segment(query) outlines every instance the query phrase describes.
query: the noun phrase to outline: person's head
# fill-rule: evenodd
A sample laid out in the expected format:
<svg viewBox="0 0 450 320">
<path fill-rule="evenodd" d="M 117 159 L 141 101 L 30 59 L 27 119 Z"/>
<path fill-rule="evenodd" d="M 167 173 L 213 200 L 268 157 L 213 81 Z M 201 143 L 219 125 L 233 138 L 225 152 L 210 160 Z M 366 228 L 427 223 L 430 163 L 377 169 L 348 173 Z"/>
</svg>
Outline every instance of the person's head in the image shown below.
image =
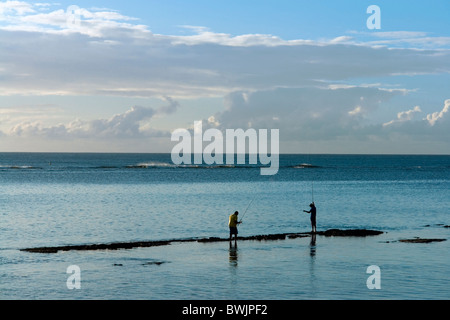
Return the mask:
<svg viewBox="0 0 450 320">
<path fill-rule="evenodd" d="M 314 207 L 315 206 L 313 201 L 309 206 L 312 207 Z"/>
<path fill-rule="evenodd" d="M 238 211 L 234 211 L 236 212 L 233 214 L 238 215 L 239 214 Z"/>
</svg>

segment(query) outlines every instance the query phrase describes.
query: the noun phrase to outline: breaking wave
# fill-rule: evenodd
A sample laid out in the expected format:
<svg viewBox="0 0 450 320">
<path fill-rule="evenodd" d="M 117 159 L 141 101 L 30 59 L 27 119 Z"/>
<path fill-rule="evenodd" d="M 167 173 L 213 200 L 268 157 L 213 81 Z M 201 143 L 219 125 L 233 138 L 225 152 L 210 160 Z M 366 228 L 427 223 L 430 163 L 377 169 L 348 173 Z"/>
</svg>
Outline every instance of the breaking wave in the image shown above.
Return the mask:
<svg viewBox="0 0 450 320">
<path fill-rule="evenodd" d="M 32 166 L 24 165 L 0 165 L 0 170 L 2 169 L 6 169 L 23 170 L 40 169 L 44 169 L 41 167 Z"/>
<path fill-rule="evenodd" d="M 258 169 L 262 167 L 267 167 L 267 165 L 257 164 L 250 164 L 246 163 L 242 164 L 205 164 L 207 163 L 199 164 L 175 164 L 170 162 L 152 161 L 147 162 L 142 162 L 134 164 L 108 164 L 79 166 L 65 165 L 61 165 L 49 163 L 48 166 L 18 165 L 0 165 L 0 170 L 4 171 L 7 170 L 23 170 L 44 169 L 52 171 L 69 170 L 103 170 L 136 169 L 175 169 L 179 168 L 192 169 Z M 304 163 L 295 165 L 280 165 L 280 168 L 309 169 L 322 167 L 320 166 Z"/>
<path fill-rule="evenodd" d="M 260 168 L 256 165 L 223 164 L 216 164 L 212 165 L 204 164 L 179 164 L 179 165 L 171 163 L 163 162 L 146 162 L 144 163 L 140 163 L 133 165 L 127 165 L 126 168 L 133 169 L 137 169 L 160 168 L 190 168 L 197 169 L 195 168 L 204 169 L 217 169 L 238 168 Z"/>
<path fill-rule="evenodd" d="M 151 161 L 153 162 L 148 162 L 140 163 L 132 165 L 127 165 L 126 168 L 132 168 L 130 169 L 141 168 L 168 168 L 177 167 L 173 164 L 164 162 L 155 162 Z"/>
</svg>

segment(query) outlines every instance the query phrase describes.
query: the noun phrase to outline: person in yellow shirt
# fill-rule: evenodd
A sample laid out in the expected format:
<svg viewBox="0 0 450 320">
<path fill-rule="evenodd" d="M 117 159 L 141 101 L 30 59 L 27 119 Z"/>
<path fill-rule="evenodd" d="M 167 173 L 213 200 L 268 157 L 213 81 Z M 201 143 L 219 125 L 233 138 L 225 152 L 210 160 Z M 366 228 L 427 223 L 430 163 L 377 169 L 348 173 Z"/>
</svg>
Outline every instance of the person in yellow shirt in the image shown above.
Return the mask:
<svg viewBox="0 0 450 320">
<path fill-rule="evenodd" d="M 238 221 L 238 211 L 235 211 L 233 215 L 232 213 L 229 217 L 229 223 L 230 235 L 229 239 L 231 242 L 232 238 L 233 233 L 234 235 L 235 242 L 237 239 L 237 233 L 238 235 L 237 225 L 241 223 L 242 222 Z"/>
</svg>

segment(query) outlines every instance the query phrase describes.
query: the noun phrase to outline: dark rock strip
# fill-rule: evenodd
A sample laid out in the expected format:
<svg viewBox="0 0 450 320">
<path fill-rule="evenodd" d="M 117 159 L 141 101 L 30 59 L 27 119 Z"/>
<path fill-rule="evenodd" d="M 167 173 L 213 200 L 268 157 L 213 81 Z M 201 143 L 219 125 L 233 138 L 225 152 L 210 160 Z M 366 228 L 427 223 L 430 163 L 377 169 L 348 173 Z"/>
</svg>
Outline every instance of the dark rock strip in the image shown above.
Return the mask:
<svg viewBox="0 0 450 320">
<path fill-rule="evenodd" d="M 359 237 L 372 236 L 379 235 L 383 233 L 382 231 L 373 230 L 361 229 L 355 229 L 345 230 L 335 229 L 331 229 L 322 233 L 323 235 L 328 236 L 352 236 Z"/>
<path fill-rule="evenodd" d="M 141 265 L 145 266 L 154 265 L 158 265 L 158 266 L 167 262 L 163 261 L 148 261 L 150 262 L 146 262 Z"/>
<path fill-rule="evenodd" d="M 418 238 L 415 238 L 411 239 L 400 239 L 399 242 L 408 243 L 424 243 L 439 242 L 446 241 L 446 239 L 430 239 Z"/>
<path fill-rule="evenodd" d="M 130 249 L 140 247 L 144 247 L 163 246 L 178 242 L 193 242 L 195 241 L 203 243 L 225 241 L 229 241 L 229 238 L 209 237 L 210 238 L 192 239 L 194 238 L 184 239 L 178 239 L 162 241 L 148 241 L 126 242 L 104 244 L 74 245 L 47 247 L 40 247 L 19 249 L 22 251 L 37 253 L 56 253 L 60 251 L 81 250 L 85 251 L 92 250 L 107 250 Z M 335 229 L 331 229 L 323 232 L 317 232 L 316 235 L 331 236 L 348 236 L 361 237 L 378 235 L 383 233 L 382 231 L 362 229 L 345 230 Z M 272 240 L 284 240 L 287 238 L 291 239 L 311 236 L 310 231 L 305 233 L 291 233 L 277 234 L 259 235 L 244 237 L 238 237 L 238 241 L 249 240 L 265 241 Z"/>
<path fill-rule="evenodd" d="M 82 250 L 84 251 L 93 250 L 111 250 L 126 249 L 130 249 L 138 247 L 150 247 L 157 246 L 170 245 L 171 241 L 147 241 L 143 242 L 142 241 L 138 242 L 130 242 L 116 243 L 102 244 L 80 245 L 70 245 L 64 246 L 46 247 L 26 248 L 19 251 L 24 251 L 38 253 L 56 253 L 59 251 Z"/>
<path fill-rule="evenodd" d="M 264 241 L 271 240 L 285 240 L 287 236 L 288 237 L 291 238 L 291 236 L 296 237 L 306 237 L 310 235 L 305 233 L 301 233 L 295 234 L 287 233 L 285 234 L 277 234 L 259 235 L 244 237 L 238 237 L 237 240 L 255 240 L 259 241 L 266 240 Z M 229 238 L 227 238 L 209 237 L 211 238 L 198 239 L 197 242 L 204 242 L 202 243 L 209 242 L 229 241 Z"/>
</svg>

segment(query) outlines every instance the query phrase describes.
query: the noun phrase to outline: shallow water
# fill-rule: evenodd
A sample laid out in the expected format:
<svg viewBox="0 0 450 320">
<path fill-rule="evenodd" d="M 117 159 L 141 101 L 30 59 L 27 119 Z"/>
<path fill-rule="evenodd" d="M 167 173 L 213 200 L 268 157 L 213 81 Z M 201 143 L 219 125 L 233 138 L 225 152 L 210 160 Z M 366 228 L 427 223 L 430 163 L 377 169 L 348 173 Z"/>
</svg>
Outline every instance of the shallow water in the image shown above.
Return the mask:
<svg viewBox="0 0 450 320">
<path fill-rule="evenodd" d="M 261 178 L 258 168 L 181 168 L 172 166 L 167 155 L 40 154 L 0 154 L 0 299 L 284 299 L 450 299 L 449 266 L 449 232 L 450 192 L 450 157 L 432 156 L 282 156 L 279 175 Z M 312 190 L 318 209 L 318 229 L 344 228 L 366 228 L 386 231 L 383 235 L 363 238 L 317 237 L 314 245 L 309 237 L 274 241 L 241 241 L 231 250 L 228 242 L 210 243 L 174 243 L 168 246 L 111 251 L 72 251 L 53 254 L 38 254 L 19 251 L 23 247 L 50 246 L 144 240 L 177 239 L 191 237 L 228 237 L 227 216 L 236 209 L 242 212 L 254 198 L 239 228 L 240 235 L 247 236 L 260 234 L 310 231 L 309 216 L 301 211 L 308 208 Z M 66 283 L 69 276 L 65 271 L 72 264 L 81 268 L 81 289 L 69 290 Z M 365 272 L 370 265 L 378 265 L 381 271 L 381 289 L 368 289 L 366 282 L 370 274 Z M 401 243 L 397 240 L 412 237 L 448 239 L 447 241 L 424 244 Z M 304 162 L 317 164 L 317 168 L 294 168 Z"/>
<path fill-rule="evenodd" d="M 408 244 L 397 242 L 385 242 L 400 239 L 402 234 L 386 234 L 381 236 L 362 238 L 349 238 L 317 236 L 313 245 L 310 237 L 275 241 L 243 241 L 231 246 L 228 242 L 210 243 L 177 243 L 167 246 L 126 250 L 85 252 L 79 251 L 62 252 L 55 254 L 33 254 L 11 250 L 3 250 L 3 254 L 9 256 L 8 269 L 1 277 L 13 282 L 14 286 L 2 284 L 1 297 L 11 299 L 180 299 L 241 299 L 260 300 L 335 299 L 449 299 L 448 259 L 441 258 L 449 252 L 449 242 L 422 244 Z M 66 283 L 69 276 L 65 271 L 69 265 L 78 265 L 81 270 L 81 290 L 68 290 Z M 370 265 L 378 265 L 381 271 L 381 289 L 368 289 L 366 282 L 370 274 L 365 272 Z M 434 236 L 445 236 L 445 232 L 433 232 Z"/>
</svg>

